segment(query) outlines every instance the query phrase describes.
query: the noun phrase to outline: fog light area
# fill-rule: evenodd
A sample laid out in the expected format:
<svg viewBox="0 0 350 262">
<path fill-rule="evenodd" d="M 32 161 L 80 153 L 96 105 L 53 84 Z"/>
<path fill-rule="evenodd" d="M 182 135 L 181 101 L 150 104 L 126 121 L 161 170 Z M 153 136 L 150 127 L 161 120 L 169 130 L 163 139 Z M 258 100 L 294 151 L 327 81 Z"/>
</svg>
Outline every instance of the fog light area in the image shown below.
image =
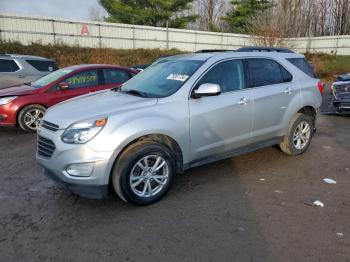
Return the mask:
<svg viewBox="0 0 350 262">
<path fill-rule="evenodd" d="M 92 162 L 90 163 L 82 163 L 69 165 L 66 169 L 66 171 L 69 175 L 74 176 L 82 177 L 86 177 L 90 176 L 92 172 L 94 167 L 94 163 Z"/>
</svg>

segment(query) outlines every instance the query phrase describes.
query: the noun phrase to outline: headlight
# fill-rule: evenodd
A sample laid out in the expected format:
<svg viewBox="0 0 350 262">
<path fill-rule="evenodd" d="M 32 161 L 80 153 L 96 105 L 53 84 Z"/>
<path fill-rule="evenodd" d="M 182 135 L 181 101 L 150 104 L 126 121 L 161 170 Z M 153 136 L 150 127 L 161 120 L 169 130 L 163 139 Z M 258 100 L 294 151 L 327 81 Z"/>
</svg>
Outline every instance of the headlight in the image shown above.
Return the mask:
<svg viewBox="0 0 350 262">
<path fill-rule="evenodd" d="M 107 118 L 100 118 L 102 119 L 84 121 L 73 124 L 66 129 L 61 138 L 63 142 L 68 143 L 78 144 L 82 144 L 87 142 L 97 135 L 103 128 L 106 124 L 107 122 Z"/>
<path fill-rule="evenodd" d="M 6 97 L 0 98 L 0 105 L 5 105 L 9 103 L 18 97 L 16 96 L 9 96 L 11 97 Z"/>
</svg>

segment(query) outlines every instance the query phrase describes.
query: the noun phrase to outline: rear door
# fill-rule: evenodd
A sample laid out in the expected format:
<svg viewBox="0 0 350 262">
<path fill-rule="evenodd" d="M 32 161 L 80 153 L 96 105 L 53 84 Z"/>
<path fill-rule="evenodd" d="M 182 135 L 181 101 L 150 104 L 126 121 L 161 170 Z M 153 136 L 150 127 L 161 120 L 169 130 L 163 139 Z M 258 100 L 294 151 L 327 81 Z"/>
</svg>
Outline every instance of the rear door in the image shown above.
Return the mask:
<svg viewBox="0 0 350 262">
<path fill-rule="evenodd" d="M 26 82 L 27 82 L 25 75 L 24 76 L 22 70 L 20 67 L 12 58 L 0 58 L 0 89 L 8 87 L 22 84 Z"/>
<path fill-rule="evenodd" d="M 218 96 L 204 97 L 189 100 L 190 120 L 191 154 L 193 160 L 211 157 L 249 144 L 251 140 L 251 134 L 253 110 L 253 102 L 250 89 L 246 89 L 246 79 L 243 60 L 226 60 L 215 65 L 199 80 L 194 89 L 198 88 L 201 84 L 210 83 L 219 85 L 222 93 Z"/>
<path fill-rule="evenodd" d="M 69 85 L 68 89 L 62 90 L 59 89 L 59 84 L 55 85 L 52 89 L 49 94 L 49 106 L 53 105 L 62 101 L 78 96 L 92 92 L 97 91 L 100 84 L 100 80 L 97 68 L 90 70 L 81 71 L 61 81 L 61 83 L 66 83 Z"/>
<path fill-rule="evenodd" d="M 123 83 L 127 81 L 132 77 L 131 73 L 125 70 L 121 69 L 107 68 L 103 68 L 102 71 L 102 78 L 103 76 L 102 84 L 99 88 L 99 90 L 104 89 L 108 89 L 121 86 Z"/>
<path fill-rule="evenodd" d="M 254 106 L 253 127 L 252 134 L 253 142 L 263 141 L 277 136 L 282 131 L 282 120 L 288 107 L 294 96 L 298 95 L 298 90 L 295 89 L 293 85 L 293 77 L 285 68 L 276 61 L 272 59 L 262 58 L 249 58 L 247 60 L 250 82 L 250 87 L 254 92 Z"/>
</svg>

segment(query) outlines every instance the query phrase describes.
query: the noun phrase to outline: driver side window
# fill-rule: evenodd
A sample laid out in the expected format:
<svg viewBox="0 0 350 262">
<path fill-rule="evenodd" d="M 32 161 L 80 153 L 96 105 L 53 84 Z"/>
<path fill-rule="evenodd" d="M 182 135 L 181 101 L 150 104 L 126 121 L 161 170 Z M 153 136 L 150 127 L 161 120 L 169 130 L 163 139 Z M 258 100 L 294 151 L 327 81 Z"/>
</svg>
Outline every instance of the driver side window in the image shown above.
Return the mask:
<svg viewBox="0 0 350 262">
<path fill-rule="evenodd" d="M 217 84 L 219 85 L 222 93 L 240 90 L 245 88 L 245 79 L 243 61 L 241 60 L 231 60 L 229 61 L 221 62 L 210 69 L 202 78 L 197 85 L 198 88 L 202 84 L 206 83 Z"/>
<path fill-rule="evenodd" d="M 88 70 L 76 74 L 62 81 L 68 83 L 69 87 L 69 89 L 73 89 L 80 88 L 89 87 L 98 85 L 99 81 L 98 80 L 98 74 L 97 70 Z"/>
</svg>

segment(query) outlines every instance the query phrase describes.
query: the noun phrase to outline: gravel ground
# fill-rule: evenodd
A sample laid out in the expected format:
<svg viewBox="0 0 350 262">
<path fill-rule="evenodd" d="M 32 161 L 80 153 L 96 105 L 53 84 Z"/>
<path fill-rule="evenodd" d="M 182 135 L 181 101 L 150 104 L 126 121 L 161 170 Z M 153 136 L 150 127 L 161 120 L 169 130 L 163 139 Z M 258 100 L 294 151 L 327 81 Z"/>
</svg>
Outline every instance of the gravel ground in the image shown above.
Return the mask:
<svg viewBox="0 0 350 262">
<path fill-rule="evenodd" d="M 12 129 L 0 129 L 0 246 L 0 261 L 292 261 L 350 261 L 350 155 L 350 118 L 330 115 L 320 115 L 318 122 L 318 131 L 308 152 L 299 157 L 289 157 L 272 147 L 187 171 L 178 177 L 171 191 L 163 200 L 151 206 L 137 207 L 122 202 L 112 194 L 107 200 L 97 201 L 80 198 L 71 194 L 36 172 L 35 153 L 36 136 Z M 329 185 L 322 181 L 327 177 L 337 180 L 337 185 Z M 324 208 L 311 206 L 316 199 L 324 203 Z"/>
</svg>

